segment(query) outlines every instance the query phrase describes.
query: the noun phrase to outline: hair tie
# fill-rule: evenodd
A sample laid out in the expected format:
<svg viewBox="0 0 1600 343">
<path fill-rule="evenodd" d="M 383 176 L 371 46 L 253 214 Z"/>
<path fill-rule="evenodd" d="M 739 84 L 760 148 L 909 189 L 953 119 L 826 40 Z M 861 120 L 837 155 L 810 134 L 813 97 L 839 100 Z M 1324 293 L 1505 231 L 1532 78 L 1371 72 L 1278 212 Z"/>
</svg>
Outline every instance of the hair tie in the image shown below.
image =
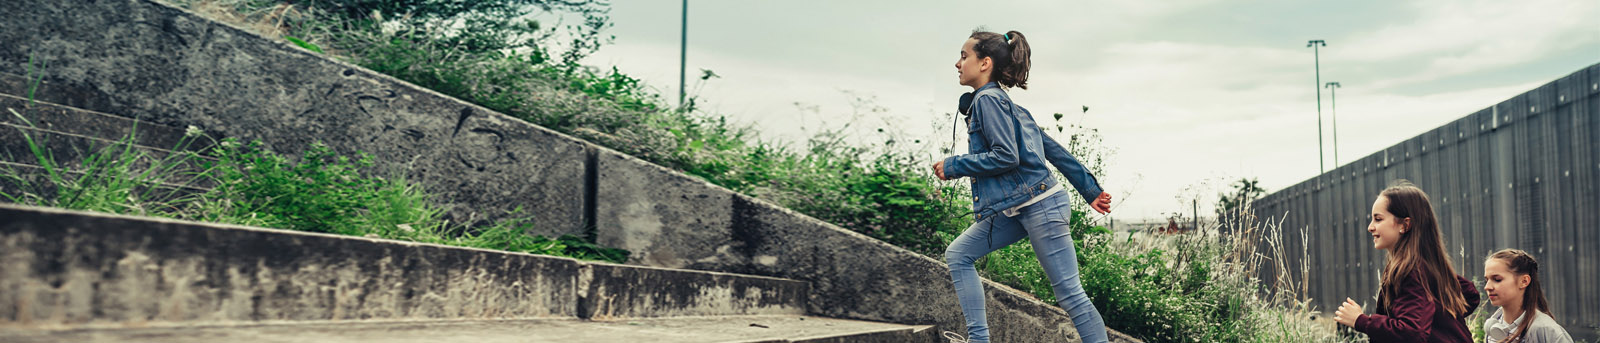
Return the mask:
<svg viewBox="0 0 1600 343">
<path fill-rule="evenodd" d="M 1003 40 L 1008 42 L 1010 40 L 1009 33 L 1005 33 L 1007 34 L 1003 34 Z"/>
</svg>

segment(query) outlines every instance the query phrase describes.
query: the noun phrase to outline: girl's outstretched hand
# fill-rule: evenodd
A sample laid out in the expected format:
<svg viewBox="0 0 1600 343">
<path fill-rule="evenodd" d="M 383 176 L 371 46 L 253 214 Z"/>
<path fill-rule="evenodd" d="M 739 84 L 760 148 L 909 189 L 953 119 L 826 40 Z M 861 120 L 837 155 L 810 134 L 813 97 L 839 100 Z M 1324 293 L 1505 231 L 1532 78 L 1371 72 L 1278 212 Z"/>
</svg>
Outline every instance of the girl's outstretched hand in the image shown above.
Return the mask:
<svg viewBox="0 0 1600 343">
<path fill-rule="evenodd" d="M 1350 299 L 1348 297 L 1335 313 L 1335 321 L 1339 324 L 1350 327 L 1354 327 L 1356 321 L 1363 312 L 1362 307 Z"/>
<path fill-rule="evenodd" d="M 941 180 L 949 180 L 944 174 L 943 167 L 944 169 L 944 160 L 940 159 L 942 160 L 937 160 L 933 162 L 932 166 L 935 176 Z"/>
<path fill-rule="evenodd" d="M 1110 212 L 1111 200 L 1112 198 L 1109 192 L 1102 191 L 1102 193 L 1093 200 L 1090 205 L 1096 212 L 1103 214 Z"/>
</svg>

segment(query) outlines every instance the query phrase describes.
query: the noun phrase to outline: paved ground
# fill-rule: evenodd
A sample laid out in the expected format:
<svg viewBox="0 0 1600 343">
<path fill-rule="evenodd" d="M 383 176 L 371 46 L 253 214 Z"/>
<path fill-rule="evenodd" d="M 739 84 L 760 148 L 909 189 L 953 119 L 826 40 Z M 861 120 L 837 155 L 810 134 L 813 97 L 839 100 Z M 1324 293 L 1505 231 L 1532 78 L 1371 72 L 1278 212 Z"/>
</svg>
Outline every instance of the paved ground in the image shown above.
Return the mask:
<svg viewBox="0 0 1600 343">
<path fill-rule="evenodd" d="M 911 328 L 903 325 L 800 316 L 748 316 L 744 317 L 721 317 L 653 319 L 605 322 L 565 319 L 529 320 L 419 321 L 365 321 L 168 327 L 43 330 L 0 329 L 0 342 L 152 342 L 175 343 L 223 342 L 228 343 L 305 342 L 458 342 L 481 343 L 514 342 L 779 342 L 796 339 L 859 332 L 873 332 Z"/>
</svg>

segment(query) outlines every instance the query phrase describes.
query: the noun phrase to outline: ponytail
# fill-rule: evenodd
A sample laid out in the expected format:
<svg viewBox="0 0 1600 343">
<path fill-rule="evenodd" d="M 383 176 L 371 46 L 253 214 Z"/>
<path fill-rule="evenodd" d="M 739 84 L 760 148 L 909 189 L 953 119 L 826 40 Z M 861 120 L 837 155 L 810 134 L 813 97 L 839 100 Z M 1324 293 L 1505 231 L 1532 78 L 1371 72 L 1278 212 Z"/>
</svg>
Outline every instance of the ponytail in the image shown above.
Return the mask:
<svg viewBox="0 0 1600 343">
<path fill-rule="evenodd" d="M 1031 53 L 1030 48 L 1024 36 L 1019 31 L 1010 31 L 1004 34 L 984 31 L 980 29 L 972 33 L 969 37 L 978 41 L 973 47 L 979 58 L 991 58 L 995 66 L 991 71 L 991 79 L 1003 86 L 1027 89 L 1028 72 L 1031 66 Z"/>
<path fill-rule="evenodd" d="M 1498 260 L 1505 264 L 1514 275 L 1526 275 L 1530 277 L 1530 283 L 1523 292 L 1522 311 L 1526 317 L 1511 336 L 1503 342 L 1521 342 L 1530 326 L 1540 312 L 1553 316 L 1550 312 L 1549 305 L 1540 285 L 1538 274 L 1538 263 L 1532 256 L 1524 251 L 1516 249 L 1503 249 L 1491 255 L 1490 259 Z"/>
</svg>

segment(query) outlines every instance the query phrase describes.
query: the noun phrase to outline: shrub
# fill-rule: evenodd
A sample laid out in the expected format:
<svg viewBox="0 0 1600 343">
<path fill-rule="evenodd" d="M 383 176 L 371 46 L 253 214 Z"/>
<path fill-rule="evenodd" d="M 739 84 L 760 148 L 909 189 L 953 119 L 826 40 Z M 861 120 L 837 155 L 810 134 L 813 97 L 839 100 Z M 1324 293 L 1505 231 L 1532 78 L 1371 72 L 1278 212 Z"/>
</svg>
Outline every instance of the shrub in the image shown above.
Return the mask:
<svg viewBox="0 0 1600 343">
<path fill-rule="evenodd" d="M 400 178 L 365 177 L 357 171 L 371 165 L 370 156 L 352 160 L 317 142 L 296 163 L 265 149 L 257 142 L 242 145 L 228 138 L 198 154 L 183 150 L 196 136 L 186 137 L 173 152 L 159 159 L 133 145 L 134 134 L 87 154 L 80 169 L 71 169 L 56 161 L 47 143 L 22 131 L 43 175 L 28 175 L 12 167 L 0 168 L 0 177 L 21 188 L 13 193 L 0 189 L 0 195 L 13 202 L 78 210 L 158 216 L 213 222 L 392 239 L 618 262 L 627 261 L 628 251 L 597 246 L 574 236 L 551 238 L 527 235 L 527 218 L 508 219 L 490 226 L 473 228 L 442 221 L 441 212 L 421 188 Z M 185 188 L 194 184 L 213 185 L 209 190 L 197 191 Z"/>
<path fill-rule="evenodd" d="M 729 189 L 756 196 L 937 259 L 946 244 L 970 224 L 965 183 L 935 180 L 926 170 L 927 159 L 893 144 L 894 138 L 877 147 L 848 146 L 837 132 L 819 133 L 800 151 L 758 140 L 749 129 L 729 126 L 724 119 L 689 106 L 673 109 L 642 84 L 618 70 L 580 66 L 574 62 L 608 40 L 598 33 L 606 26 L 604 12 L 567 9 L 585 17 L 583 25 L 569 28 L 576 38 L 558 61 L 550 57 L 552 30 L 523 19 L 529 13 L 509 6 L 493 10 L 428 7 L 455 1 L 303 0 L 309 15 L 287 21 L 287 32 L 336 56 L 389 75 L 696 176 Z M 1325 341 L 1338 339 L 1305 318 L 1309 308 L 1287 296 L 1280 280 L 1258 280 L 1251 278 L 1262 263 L 1254 250 L 1275 227 L 1257 227 L 1253 234 L 1203 235 L 1192 237 L 1116 237 L 1090 220 L 1086 203 L 1074 202 L 1071 230 L 1077 246 L 1085 288 L 1111 327 L 1154 342 L 1201 341 Z M 1051 302 L 1055 299 L 1028 244 L 1013 244 L 990 255 L 978 264 L 983 275 Z M 1114 150 L 1102 145 L 1096 130 L 1059 125 L 1063 115 L 1055 114 L 1057 132 L 1073 131 L 1063 143 L 1097 175 L 1104 175 L 1105 160 Z M 1270 286 L 1265 296 L 1241 291 L 1264 281 Z M 248 1 L 239 5 L 248 13 L 266 13 Z M 699 83 L 715 76 L 707 71 Z"/>
</svg>

